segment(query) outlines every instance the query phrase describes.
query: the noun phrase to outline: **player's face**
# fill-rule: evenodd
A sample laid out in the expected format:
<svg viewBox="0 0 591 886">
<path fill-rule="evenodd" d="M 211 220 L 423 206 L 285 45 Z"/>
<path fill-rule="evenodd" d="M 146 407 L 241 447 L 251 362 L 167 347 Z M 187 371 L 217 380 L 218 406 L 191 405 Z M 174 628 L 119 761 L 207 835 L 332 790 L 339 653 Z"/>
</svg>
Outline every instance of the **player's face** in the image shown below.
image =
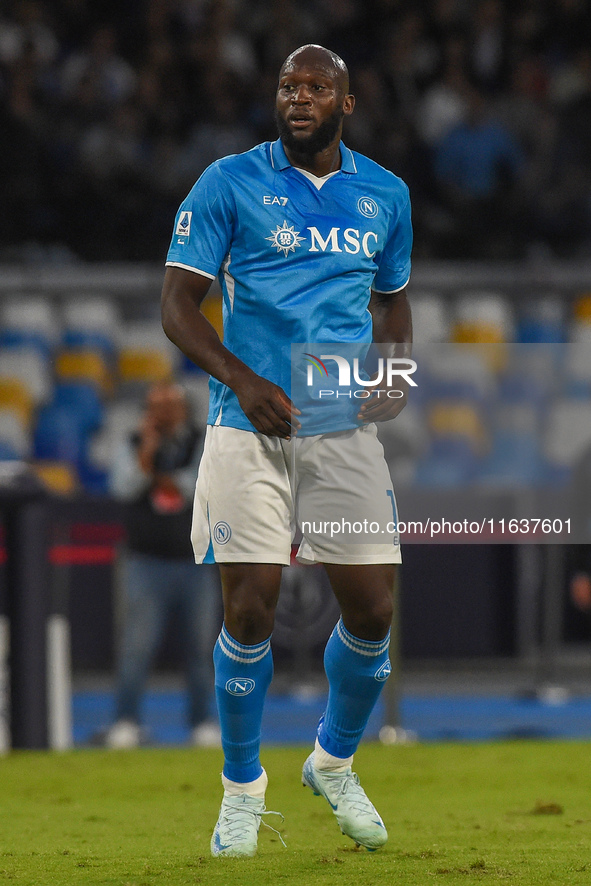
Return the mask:
<svg viewBox="0 0 591 886">
<path fill-rule="evenodd" d="M 340 133 L 343 116 L 351 113 L 353 109 L 353 96 L 344 94 L 335 71 L 327 65 L 290 65 L 282 71 L 279 81 L 276 100 L 276 117 L 281 138 L 294 150 L 306 153 L 315 153 L 327 147 Z"/>
</svg>

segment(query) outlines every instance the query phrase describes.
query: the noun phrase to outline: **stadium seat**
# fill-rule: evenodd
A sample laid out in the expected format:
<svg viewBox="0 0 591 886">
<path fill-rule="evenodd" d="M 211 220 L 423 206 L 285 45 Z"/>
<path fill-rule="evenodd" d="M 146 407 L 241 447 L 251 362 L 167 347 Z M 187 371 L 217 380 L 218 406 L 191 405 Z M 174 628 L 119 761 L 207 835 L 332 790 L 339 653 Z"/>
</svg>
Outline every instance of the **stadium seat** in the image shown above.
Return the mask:
<svg viewBox="0 0 591 886">
<path fill-rule="evenodd" d="M 14 412 L 25 426 L 29 427 L 31 420 L 34 407 L 34 401 L 30 392 L 24 383 L 19 378 L 12 378 L 0 377 L 0 408 Z"/>
<path fill-rule="evenodd" d="M 428 450 L 429 438 L 426 427 L 424 411 L 419 405 L 409 402 L 399 415 L 392 421 L 378 423 L 378 436 L 384 448 L 384 453 L 395 486 L 411 484 L 413 480 L 417 461 Z"/>
<path fill-rule="evenodd" d="M 472 404 L 453 400 L 442 400 L 430 405 L 427 414 L 427 424 L 431 439 L 428 453 L 417 465 L 414 482 L 421 487 L 451 487 L 465 485 L 473 480 L 488 443 L 486 430 L 478 412 Z"/>
<path fill-rule="evenodd" d="M 147 384 L 168 381 L 173 377 L 173 364 L 171 358 L 164 353 L 152 351 L 143 351 L 123 348 L 119 354 L 118 365 L 119 376 L 122 383 L 138 382 Z"/>
<path fill-rule="evenodd" d="M 0 461 L 19 461 L 22 457 L 16 449 L 9 443 L 0 438 Z"/>
<path fill-rule="evenodd" d="M 591 293 L 583 293 L 576 298 L 573 307 L 573 318 L 577 324 L 591 324 Z"/>
<path fill-rule="evenodd" d="M 559 391 L 561 368 L 563 357 L 564 346 L 559 344 L 521 343 L 510 346 L 506 365 L 498 380 L 498 390 L 499 402 L 508 404 L 515 403 L 531 404 L 542 409 Z"/>
<path fill-rule="evenodd" d="M 221 294 L 210 292 L 202 302 L 201 309 L 205 316 L 217 332 L 221 340 L 223 340 L 223 317 L 222 298 Z"/>
<path fill-rule="evenodd" d="M 413 331 L 414 341 L 419 344 L 435 342 L 446 342 L 450 340 L 450 311 L 442 296 L 429 292 L 417 292 L 413 291 L 411 296 Z"/>
<path fill-rule="evenodd" d="M 565 345 L 565 351 L 563 369 L 563 391 L 565 396 L 588 398 L 591 394 L 591 324 L 587 328 L 587 335 L 583 334 L 585 330 L 579 329 L 577 339 Z"/>
<path fill-rule="evenodd" d="M 28 424 L 24 422 L 19 414 L 11 409 L 0 407 L 0 443 L 9 448 L 15 453 L 15 457 L 22 458 L 26 458 L 30 455 L 31 449 L 31 440 L 28 428 Z"/>
<path fill-rule="evenodd" d="M 545 427 L 543 431 L 543 451 L 547 462 L 558 474 L 562 472 L 565 478 L 584 450 L 591 445 L 591 402 L 576 398 L 563 397 L 556 400 L 548 411 Z"/>
<path fill-rule="evenodd" d="M 160 321 L 138 321 L 128 324 L 123 328 L 121 336 L 121 348 L 118 361 L 119 380 L 125 384 L 139 383 L 146 384 L 170 380 L 173 376 L 180 352 L 171 344 L 164 334 Z"/>
<path fill-rule="evenodd" d="M 121 325 L 121 314 L 114 299 L 108 296 L 84 296 L 71 299 L 63 305 L 63 344 L 67 349 L 100 351 L 107 360 L 113 359 L 117 350 Z"/>
<path fill-rule="evenodd" d="M 0 349 L 0 377 L 20 380 L 27 389 L 36 403 L 46 402 L 50 398 L 53 382 L 48 360 L 37 349 L 29 345 L 22 347 L 15 347 Z"/>
<path fill-rule="evenodd" d="M 487 350 L 489 346 L 485 345 L 474 346 L 448 343 L 417 350 L 414 355 L 423 370 L 417 377 L 417 391 L 423 401 L 427 395 L 430 400 L 446 398 L 459 400 L 463 399 L 483 403 L 491 399 L 496 394 L 496 381 L 489 365 Z"/>
<path fill-rule="evenodd" d="M 54 390 L 53 405 L 66 407 L 74 414 L 85 433 L 90 434 L 96 431 L 101 427 L 104 416 L 104 409 L 99 395 L 94 385 L 82 382 L 58 382 Z"/>
<path fill-rule="evenodd" d="M 64 350 L 57 354 L 55 361 L 55 371 L 58 381 L 71 382 L 85 382 L 93 385 L 103 393 L 111 393 L 113 384 L 111 374 L 101 352 L 89 350 Z"/>
<path fill-rule="evenodd" d="M 457 300 L 455 308 L 455 320 L 453 325 L 451 339 L 456 342 L 497 344 L 514 340 L 514 322 L 512 309 L 506 297 L 502 293 L 483 291 L 465 293 Z"/>
<path fill-rule="evenodd" d="M 431 489 L 444 488 L 457 488 L 469 484 L 473 479 L 476 473 L 479 461 L 470 444 L 465 438 L 451 436 L 446 438 L 441 438 L 434 442 L 428 455 L 417 464 L 414 477 L 414 484 L 419 488 Z"/>
<path fill-rule="evenodd" d="M 68 406 L 52 404 L 44 407 L 40 411 L 34 433 L 34 458 L 62 461 L 66 462 L 77 467 L 85 461 L 87 437 L 83 424 Z"/>
<path fill-rule="evenodd" d="M 477 481 L 490 487 L 515 488 L 540 485 L 546 478 L 546 471 L 542 451 L 540 414 L 536 406 L 521 402 L 507 405 L 503 404 L 496 409 L 491 422 L 493 428 L 491 450 L 479 468 L 477 476 Z"/>
<path fill-rule="evenodd" d="M 59 326 L 54 305 L 49 299 L 23 294 L 17 297 L 11 297 L 0 304 L 0 344 L 5 346 L 18 345 L 29 345 L 38 349 L 46 356 L 50 355 L 57 342 Z"/>
<path fill-rule="evenodd" d="M 564 300 L 558 295 L 547 295 L 539 298 L 530 299 L 520 306 L 515 338 L 516 342 L 537 344 L 538 343 L 562 343 L 565 339 Z"/>
<path fill-rule="evenodd" d="M 38 460 L 31 465 L 34 472 L 44 485 L 49 492 L 60 495 L 71 495 L 79 490 L 79 480 L 75 468 L 71 465 L 65 462 L 54 461 L 50 460 Z"/>
</svg>

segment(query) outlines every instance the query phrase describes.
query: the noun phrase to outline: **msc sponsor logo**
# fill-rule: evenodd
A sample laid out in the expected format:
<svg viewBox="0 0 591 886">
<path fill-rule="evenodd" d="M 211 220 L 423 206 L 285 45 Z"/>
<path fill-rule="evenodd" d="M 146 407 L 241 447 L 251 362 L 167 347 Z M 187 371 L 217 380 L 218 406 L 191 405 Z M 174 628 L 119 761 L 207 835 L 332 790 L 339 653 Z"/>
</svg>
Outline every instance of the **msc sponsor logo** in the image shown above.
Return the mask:
<svg viewBox="0 0 591 886">
<path fill-rule="evenodd" d="M 360 197 L 357 203 L 357 208 L 361 214 L 368 218 L 373 218 L 377 216 L 379 209 L 377 204 L 373 199 L 366 197 Z"/>
<path fill-rule="evenodd" d="M 351 254 L 356 254 L 362 251 L 368 258 L 372 258 L 377 250 L 378 235 L 371 231 L 365 232 L 362 236 L 359 230 L 351 228 L 345 228 L 341 235 L 341 228 L 333 227 L 324 239 L 317 227 L 311 226 L 306 229 L 310 232 L 311 242 L 309 252 L 329 251 L 333 253 L 345 252 Z"/>
<path fill-rule="evenodd" d="M 378 670 L 375 674 L 375 679 L 379 682 L 385 682 L 391 674 L 391 663 L 388 659 Z"/>
<path fill-rule="evenodd" d="M 309 233 L 310 244 L 307 250 L 312 253 L 323 252 L 357 254 L 361 252 L 368 258 L 372 258 L 376 254 L 378 247 L 378 234 L 372 231 L 362 232 L 358 229 L 334 227 L 325 235 L 315 226 L 310 226 L 306 229 Z M 277 251 L 282 251 L 287 258 L 288 252 L 293 252 L 308 238 L 300 235 L 300 231 L 296 231 L 294 225 L 289 226 L 285 219 L 281 225 L 271 232 L 271 236 L 266 238 Z"/>
<path fill-rule="evenodd" d="M 218 521 L 213 528 L 213 535 L 214 539 L 218 544 L 223 545 L 227 543 L 230 539 L 232 534 L 231 527 L 224 521 Z"/>
<path fill-rule="evenodd" d="M 295 253 L 295 249 L 300 246 L 305 238 L 300 237 L 300 232 L 295 230 L 295 226 L 289 226 L 285 219 L 283 225 L 279 226 L 271 232 L 271 236 L 264 239 L 271 241 L 272 246 L 276 248 L 278 252 L 282 251 L 286 257 L 290 251 Z"/>
<path fill-rule="evenodd" d="M 227 692 L 235 696 L 245 696 L 251 693 L 254 689 L 256 684 L 254 680 L 250 678 L 231 678 L 226 682 L 225 687 Z"/>
</svg>

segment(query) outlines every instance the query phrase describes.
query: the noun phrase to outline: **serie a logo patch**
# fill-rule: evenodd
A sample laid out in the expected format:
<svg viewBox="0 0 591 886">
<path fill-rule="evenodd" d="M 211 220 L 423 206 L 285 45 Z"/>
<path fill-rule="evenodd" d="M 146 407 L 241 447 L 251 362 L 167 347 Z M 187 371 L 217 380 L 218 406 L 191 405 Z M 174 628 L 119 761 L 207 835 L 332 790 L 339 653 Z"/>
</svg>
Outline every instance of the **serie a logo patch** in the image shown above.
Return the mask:
<svg viewBox="0 0 591 886">
<path fill-rule="evenodd" d="M 192 216 L 192 211 L 182 211 L 175 229 L 175 235 L 189 238 Z"/>
</svg>

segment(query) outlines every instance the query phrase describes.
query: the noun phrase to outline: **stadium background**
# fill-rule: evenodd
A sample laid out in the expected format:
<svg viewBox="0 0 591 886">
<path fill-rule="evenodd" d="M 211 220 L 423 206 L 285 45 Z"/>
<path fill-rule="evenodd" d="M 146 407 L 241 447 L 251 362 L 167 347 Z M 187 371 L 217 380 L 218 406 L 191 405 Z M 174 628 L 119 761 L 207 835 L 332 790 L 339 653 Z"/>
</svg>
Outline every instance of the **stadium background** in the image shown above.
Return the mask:
<svg viewBox="0 0 591 886">
<path fill-rule="evenodd" d="M 71 657 L 79 699 L 108 719 L 108 697 L 82 693 L 110 685 L 117 620 L 116 560 L 122 532 L 116 507 L 105 494 L 113 442 L 135 421 L 148 381 L 174 373 L 189 389 L 202 416 L 205 379 L 169 347 L 159 327 L 158 306 L 163 264 L 176 207 L 201 171 L 215 158 L 274 137 L 273 98 L 277 70 L 289 51 L 308 40 L 328 45 L 346 58 L 358 104 L 344 140 L 402 176 L 412 189 L 415 242 L 411 295 L 418 341 L 559 346 L 566 342 L 587 348 L 591 327 L 591 15 L 585 2 L 398 2 L 394 0 L 310 2 L 102 2 L 5 2 L 0 15 L 0 167 L 4 208 L 0 218 L 0 451 L 6 461 L 27 460 L 56 497 L 47 544 L 47 568 L 37 580 L 51 589 L 41 617 L 56 616 L 71 627 Z M 402 686 L 416 693 L 491 686 L 491 662 L 498 679 L 494 691 L 564 700 L 557 687 L 587 694 L 590 656 L 587 619 L 572 607 L 566 594 L 567 550 L 549 546 L 457 545 L 446 547 L 408 546 L 401 586 Z M 388 451 L 397 483 L 411 492 L 420 482 L 451 501 L 458 490 L 483 477 L 499 489 L 513 489 L 526 472 L 529 484 L 563 490 L 591 432 L 589 363 L 565 359 L 558 383 L 552 361 L 537 361 L 521 389 L 511 372 L 485 366 L 468 391 L 452 377 L 418 408 L 407 410 Z M 314 687 L 324 633 L 333 625 L 327 589 L 316 573 L 293 573 L 288 580 L 275 641 L 280 689 Z M 173 630 L 159 661 L 160 676 L 178 664 Z M 219 325 L 219 299 L 214 291 L 206 306 L 211 320 Z M 4 471 L 8 499 L 14 476 Z M 3 609 L 9 609 L 3 576 Z"/>
</svg>

